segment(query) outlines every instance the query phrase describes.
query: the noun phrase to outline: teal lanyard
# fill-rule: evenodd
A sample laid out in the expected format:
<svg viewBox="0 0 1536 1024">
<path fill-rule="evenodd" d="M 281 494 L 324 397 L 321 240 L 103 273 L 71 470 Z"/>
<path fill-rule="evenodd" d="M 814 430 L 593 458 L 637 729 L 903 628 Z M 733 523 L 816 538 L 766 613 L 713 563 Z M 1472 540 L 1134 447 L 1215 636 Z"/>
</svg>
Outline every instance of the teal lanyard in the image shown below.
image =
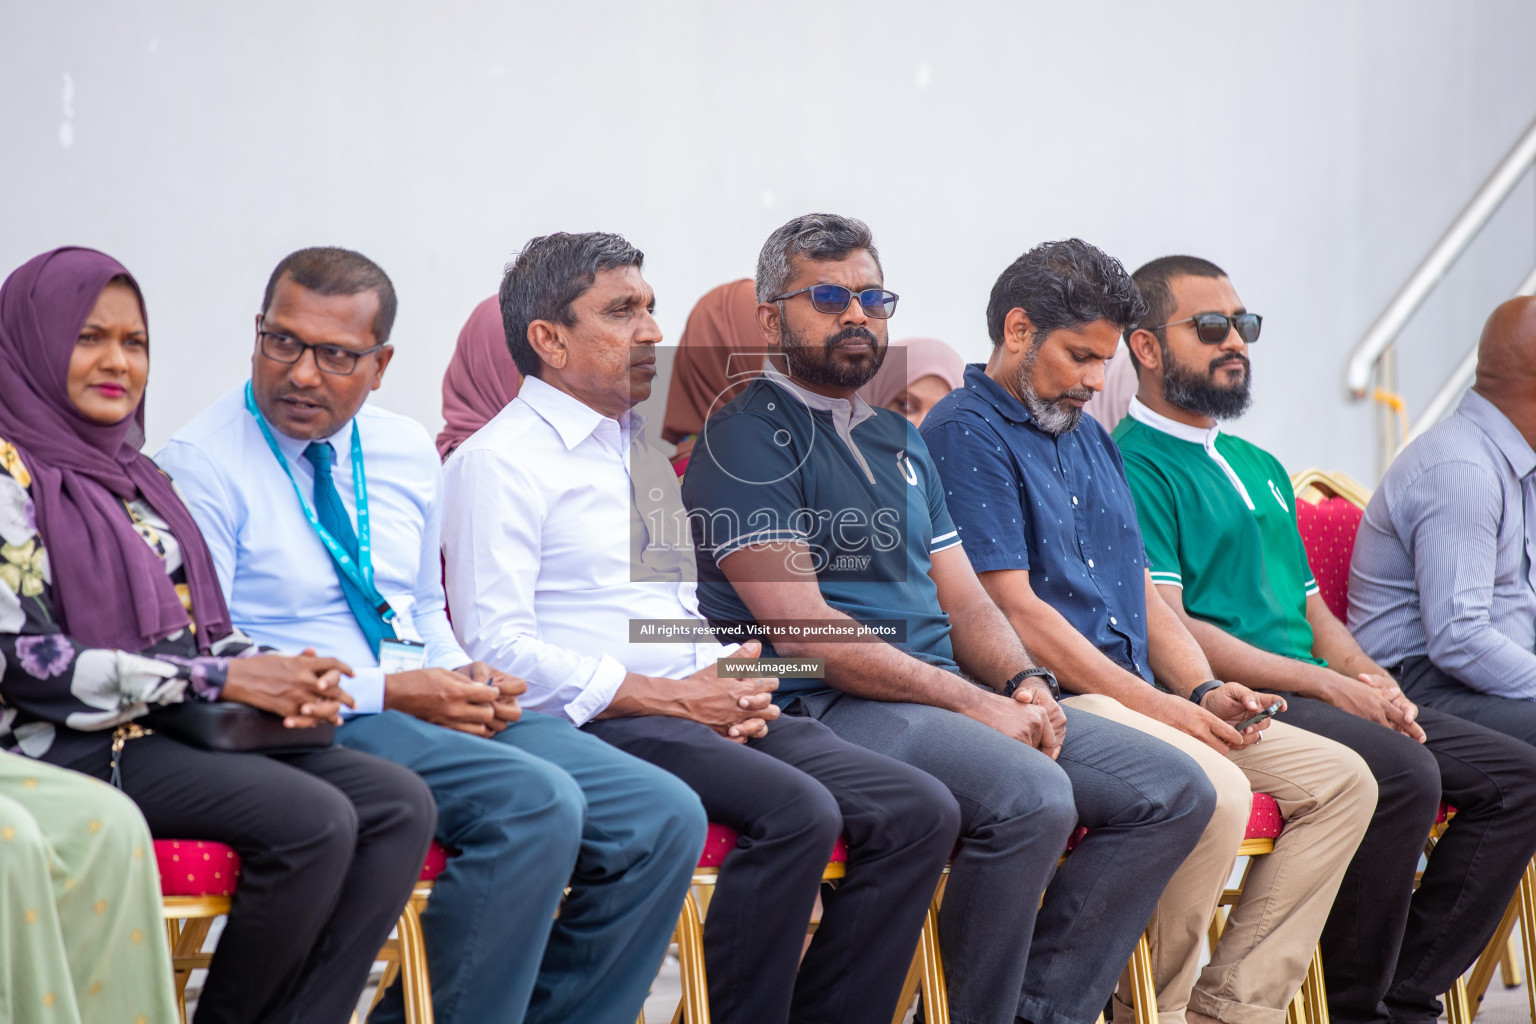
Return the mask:
<svg viewBox="0 0 1536 1024">
<path fill-rule="evenodd" d="M 358 558 L 355 562 L 332 534 L 321 524 L 294 477 L 288 462 L 255 402 L 252 385 L 248 380 L 245 389 L 245 405 L 259 427 L 270 450 L 292 485 L 305 516 L 333 559 L 337 568 L 375 608 L 384 621 L 392 624 L 396 613 L 375 587 L 371 560 L 370 527 L 364 463 L 359 430 L 354 417 L 351 435 L 351 460 L 357 518 Z"/>
</svg>

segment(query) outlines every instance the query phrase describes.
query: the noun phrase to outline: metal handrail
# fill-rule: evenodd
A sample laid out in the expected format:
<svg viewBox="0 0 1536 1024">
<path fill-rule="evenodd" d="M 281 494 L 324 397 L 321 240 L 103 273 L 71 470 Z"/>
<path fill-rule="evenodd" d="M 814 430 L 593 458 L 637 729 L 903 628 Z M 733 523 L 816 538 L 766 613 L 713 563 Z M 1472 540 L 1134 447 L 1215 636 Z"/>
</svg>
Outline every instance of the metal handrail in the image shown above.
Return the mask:
<svg viewBox="0 0 1536 1024">
<path fill-rule="evenodd" d="M 1474 345 L 1441 388 L 1431 400 L 1415 422 L 1402 443 L 1403 448 L 1421 435 L 1450 412 L 1474 380 L 1478 347 Z M 1516 292 L 1515 296 L 1536 295 L 1536 269 L 1533 269 Z"/>
<path fill-rule="evenodd" d="M 1536 160 L 1536 122 L 1533 122 L 1357 344 L 1352 353 L 1346 370 L 1346 386 L 1354 399 L 1362 399 L 1369 393 L 1371 373 L 1375 365 L 1439 282 Z"/>
</svg>

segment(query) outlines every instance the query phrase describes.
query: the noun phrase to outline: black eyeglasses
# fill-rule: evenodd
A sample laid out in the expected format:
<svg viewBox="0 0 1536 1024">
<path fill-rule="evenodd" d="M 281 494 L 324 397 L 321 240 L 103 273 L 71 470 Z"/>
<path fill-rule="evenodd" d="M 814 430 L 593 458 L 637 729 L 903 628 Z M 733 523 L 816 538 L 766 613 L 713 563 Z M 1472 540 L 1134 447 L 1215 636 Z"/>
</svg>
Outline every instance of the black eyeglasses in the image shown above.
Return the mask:
<svg viewBox="0 0 1536 1024">
<path fill-rule="evenodd" d="M 258 315 L 256 321 L 258 342 L 262 355 L 277 362 L 290 365 L 298 363 L 306 351 L 313 351 L 317 367 L 323 372 L 334 375 L 347 376 L 353 373 L 362 357 L 375 353 L 384 347 L 384 342 L 362 351 L 356 351 L 332 344 L 316 344 L 305 342 L 288 334 L 264 330 L 262 326 L 262 318 Z"/>
<path fill-rule="evenodd" d="M 820 312 L 828 314 L 840 314 L 847 309 L 852 299 L 856 296 L 865 314 L 871 318 L 886 319 L 894 315 L 899 297 L 896 293 L 881 289 L 871 289 L 855 292 L 843 286 L 821 283 L 777 296 L 770 301 L 776 302 L 809 292 L 813 308 Z"/>
<path fill-rule="evenodd" d="M 1262 323 L 1262 316 L 1250 313 L 1237 314 L 1232 316 L 1211 312 L 1144 329 L 1153 331 L 1183 323 L 1194 322 L 1198 339 L 1203 343 L 1212 345 L 1221 344 L 1228 336 L 1230 330 L 1236 330 L 1240 338 L 1247 344 L 1255 344 L 1259 337 Z"/>
</svg>

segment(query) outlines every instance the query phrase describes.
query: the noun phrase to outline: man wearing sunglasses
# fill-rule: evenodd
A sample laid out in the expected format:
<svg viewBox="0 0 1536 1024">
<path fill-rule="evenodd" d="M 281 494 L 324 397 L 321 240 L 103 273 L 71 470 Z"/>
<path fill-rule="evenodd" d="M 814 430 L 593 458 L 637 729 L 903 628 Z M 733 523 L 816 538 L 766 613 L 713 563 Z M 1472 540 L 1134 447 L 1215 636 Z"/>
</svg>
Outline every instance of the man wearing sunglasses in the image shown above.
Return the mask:
<svg viewBox="0 0 1536 1024">
<path fill-rule="evenodd" d="M 528 680 L 527 706 L 560 718 L 681 779 L 697 793 L 711 819 L 740 834 L 721 864 L 703 939 L 711 1018 L 724 1024 L 781 1024 L 816 1021 L 881 1024 L 891 1019 L 935 886 L 957 835 L 959 809 L 936 779 L 847 741 L 813 720 L 781 717 L 769 699 L 775 683 L 753 671 L 721 673 L 723 658 L 752 667 L 757 648 L 718 643 L 698 614 L 694 560 L 675 472 L 648 438 L 641 406 L 650 396 L 660 334 L 642 252 L 616 233 L 561 233 L 532 238 L 507 267 L 498 293 L 507 343 L 524 381 L 516 398 L 453 453 L 445 465 L 445 578 L 458 634 L 471 652 Z M 815 941 L 806 950 L 803 937 L 838 836 L 846 837 L 847 872 L 835 892 L 827 893 Z"/>
<path fill-rule="evenodd" d="M 763 630 L 765 652 L 797 661 L 820 660 L 825 677 L 782 677 L 776 699 L 789 719 L 809 715 L 844 738 L 925 771 L 947 786 L 960 805 L 962 838 L 947 884 L 939 925 L 952 1017 L 974 1024 L 1090 1024 L 1101 1012 L 1167 880 L 1198 840 L 1211 816 L 1215 793 L 1193 759 L 1129 727 L 1057 706 L 1052 674 L 1037 667 L 975 576 L 959 543 L 934 461 L 911 423 L 894 411 L 873 409 L 856 395 L 884 359 L 896 296 L 888 290 L 868 226 L 850 218 L 812 213 L 776 229 L 762 249 L 757 270 L 758 321 L 766 340 L 783 354 L 707 422 L 693 450 L 683 486 L 699 554 L 700 608 L 713 623 Z M 1081 822 L 1088 835 L 1057 870 L 1068 835 Z"/>
<path fill-rule="evenodd" d="M 674 777 L 555 718 L 522 710 L 523 681 L 471 659 L 457 642 L 446 615 L 440 556 L 444 488 L 436 450 L 422 425 L 367 402 L 391 363 L 395 292 L 384 270 L 357 252 L 318 247 L 289 254 L 271 273 L 258 317 L 250 380 L 232 390 L 175 435 L 157 459 L 178 483 L 210 547 L 233 621 L 257 642 L 282 649 L 313 647 L 347 662 L 356 711 L 337 731 L 337 743 L 403 764 L 426 780 L 438 807 L 438 841 L 453 850 L 422 919 L 438 1024 L 580 1021 L 632 1024 L 666 949 L 708 825 L 696 796 Z M 394 984 L 371 1019 L 392 1024 L 405 1018 L 401 986 Z M 340 892 L 336 899 L 367 901 L 369 892 Z"/>
<path fill-rule="evenodd" d="M 1102 716 L 1168 742 L 1199 762 L 1217 790 L 1217 810 L 1200 843 L 1165 888 L 1150 929 L 1158 1013 L 1201 1019 L 1278 1019 L 1300 985 L 1341 877 L 1375 805 L 1375 786 L 1363 761 L 1345 747 L 1291 726 L 1248 721 L 1278 699 L 1233 682 L 1216 681 L 1193 639 L 1158 597 L 1145 567 L 1134 505 L 1111 437 L 1082 407 L 1105 384 L 1105 362 L 1119 349 L 1122 330 L 1140 314 L 1136 287 L 1119 262 L 1078 238 L 1038 245 L 1005 269 L 994 285 L 986 313 L 994 348 L 988 365 L 968 367 L 965 384 L 936 405 L 921 430 L 936 460 L 966 552 L 985 587 L 1039 660 L 1057 674 L 1068 706 Z M 1203 973 L 1199 965 L 1205 933 L 1249 822 L 1254 788 L 1278 799 L 1286 826 L 1274 852 L 1255 865 L 1228 926 Z M 1116 1019 L 1129 1020 L 1130 1005 L 1117 1003 Z"/>
<path fill-rule="evenodd" d="M 1136 506 L 1152 583 L 1199 644 L 1215 676 L 1284 696 L 1287 706 L 1276 719 L 1345 744 L 1363 757 L 1378 782 L 1379 799 L 1370 825 L 1347 869 L 1321 938 L 1331 1017 L 1338 1022 L 1430 1021 L 1440 1013 L 1439 998 L 1472 963 L 1493 931 L 1536 843 L 1536 769 L 1529 746 L 1406 700 L 1387 671 L 1368 657 L 1323 601 L 1309 567 L 1287 473 L 1272 455 L 1225 432 L 1218 422 L 1239 416 L 1250 404 L 1250 346 L 1259 339 L 1260 319 L 1248 313 L 1223 270 L 1202 258 L 1175 256 L 1152 261 L 1133 275 L 1149 311 L 1127 340 L 1139 373 L 1138 398 L 1115 432 Z M 1441 800 L 1458 809 L 1414 893 L 1416 865 Z"/>
</svg>

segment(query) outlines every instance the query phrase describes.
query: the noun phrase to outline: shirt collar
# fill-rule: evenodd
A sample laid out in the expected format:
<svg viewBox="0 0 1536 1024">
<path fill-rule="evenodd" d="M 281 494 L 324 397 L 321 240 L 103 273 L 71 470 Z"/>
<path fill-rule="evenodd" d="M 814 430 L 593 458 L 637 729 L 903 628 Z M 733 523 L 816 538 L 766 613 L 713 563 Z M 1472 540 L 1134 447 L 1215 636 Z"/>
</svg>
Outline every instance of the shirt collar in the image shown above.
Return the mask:
<svg viewBox="0 0 1536 1024">
<path fill-rule="evenodd" d="M 630 411 L 620 420 L 609 419 L 576 398 L 536 377 L 526 377 L 517 395 L 557 432 L 568 451 L 572 450 L 584 440 L 602 431 L 606 424 L 613 432 L 634 435 L 643 433 L 644 419 L 640 414 Z"/>
<path fill-rule="evenodd" d="M 806 390 L 769 363 L 765 368 L 762 375 L 773 383 L 795 395 L 809 408 L 830 413 L 838 422 L 846 418 L 848 431 L 874 416 L 875 412 L 857 392 L 851 401 L 825 396 Z"/>
<path fill-rule="evenodd" d="M 1517 478 L 1523 478 L 1536 469 L 1536 453 L 1507 416 L 1485 397 L 1470 388 L 1457 407 L 1456 414 L 1465 417 L 1486 434 L 1504 456 Z"/>
<path fill-rule="evenodd" d="M 973 391 L 992 406 L 998 413 L 1010 422 L 1021 424 L 1032 422 L 1027 407 L 998 382 L 987 375 L 985 363 L 968 364 L 964 372 L 964 387 Z"/>
<path fill-rule="evenodd" d="M 351 453 L 351 431 L 356 418 L 345 421 L 332 435 L 310 440 L 293 438 L 268 424 L 272 435 L 279 449 L 291 464 L 303 458 L 305 451 L 311 443 L 330 443 L 335 454 L 335 465 L 349 465 Z"/>
<path fill-rule="evenodd" d="M 1200 428 L 1171 419 L 1151 409 L 1133 397 L 1128 412 L 1131 418 L 1149 427 L 1177 438 L 1211 448 L 1220 432 L 1219 424 L 1206 428 Z"/>
</svg>

